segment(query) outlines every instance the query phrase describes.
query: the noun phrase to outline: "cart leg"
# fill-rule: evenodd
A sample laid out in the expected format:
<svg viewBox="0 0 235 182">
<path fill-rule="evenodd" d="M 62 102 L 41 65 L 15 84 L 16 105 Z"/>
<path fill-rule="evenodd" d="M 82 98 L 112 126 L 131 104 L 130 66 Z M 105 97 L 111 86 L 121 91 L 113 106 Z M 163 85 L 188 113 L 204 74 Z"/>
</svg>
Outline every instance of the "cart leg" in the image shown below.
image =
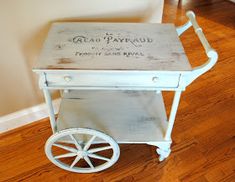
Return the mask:
<svg viewBox="0 0 235 182">
<path fill-rule="evenodd" d="M 166 133 L 165 136 L 165 140 L 167 141 L 171 141 L 171 135 L 175 119 L 176 114 L 178 107 L 180 99 L 181 93 L 183 91 L 176 91 L 174 97 L 172 106 L 169 118 L 169 120 Z"/>
<path fill-rule="evenodd" d="M 50 93 L 48 89 L 43 89 L 43 91 L 45 99 L 48 109 L 49 113 L 50 123 L 53 133 L 55 133 L 56 129 L 56 125 L 55 116 L 54 110 L 51 97 Z"/>
<path fill-rule="evenodd" d="M 163 161 L 164 159 L 168 157 L 171 152 L 170 145 L 171 147 L 171 135 L 174 123 L 175 118 L 179 103 L 181 94 L 182 91 L 176 91 L 174 97 L 172 106 L 169 118 L 169 120 L 166 133 L 165 136 L 165 141 L 169 141 L 167 142 L 162 143 L 155 145 L 158 146 L 158 149 L 156 150 L 159 155 L 159 161 Z"/>
</svg>

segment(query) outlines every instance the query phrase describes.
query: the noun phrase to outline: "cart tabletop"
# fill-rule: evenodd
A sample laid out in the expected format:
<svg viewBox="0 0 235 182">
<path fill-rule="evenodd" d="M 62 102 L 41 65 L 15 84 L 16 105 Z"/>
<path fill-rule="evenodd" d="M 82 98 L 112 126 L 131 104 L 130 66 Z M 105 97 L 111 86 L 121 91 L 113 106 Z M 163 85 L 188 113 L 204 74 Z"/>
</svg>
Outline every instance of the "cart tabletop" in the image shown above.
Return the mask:
<svg viewBox="0 0 235 182">
<path fill-rule="evenodd" d="M 188 71 L 192 70 L 191 66 L 188 60 L 178 36 L 174 24 L 158 24 L 136 23 L 54 23 L 52 25 L 45 42 L 38 61 L 34 67 L 34 71 L 47 70 L 133 70 L 156 71 Z"/>
</svg>

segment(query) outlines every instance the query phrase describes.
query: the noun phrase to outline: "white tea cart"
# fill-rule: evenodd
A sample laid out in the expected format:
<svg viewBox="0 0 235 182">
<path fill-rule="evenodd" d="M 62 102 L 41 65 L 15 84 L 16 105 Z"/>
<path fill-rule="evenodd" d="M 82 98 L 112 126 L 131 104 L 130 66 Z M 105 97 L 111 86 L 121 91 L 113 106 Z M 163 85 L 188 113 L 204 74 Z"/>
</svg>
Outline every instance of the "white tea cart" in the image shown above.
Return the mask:
<svg viewBox="0 0 235 182">
<path fill-rule="evenodd" d="M 171 135 L 181 93 L 191 82 L 211 68 L 216 62 L 218 57 L 216 51 L 211 48 L 196 20 L 193 12 L 189 11 L 186 16 L 190 19 L 185 25 L 176 28 L 173 24 L 122 23 L 54 23 L 49 32 L 38 62 L 33 70 L 40 75 L 39 84 L 43 90 L 49 111 L 50 122 L 53 134 L 47 141 L 45 147 L 46 154 L 50 161 L 61 168 L 72 172 L 85 173 L 98 172 L 111 166 L 118 160 L 120 152 L 118 144 L 143 143 L 156 146 L 160 161 L 164 160 L 171 152 L 170 147 L 172 142 Z M 208 57 L 208 61 L 201 66 L 192 69 L 178 37 L 192 25 L 201 42 Z M 161 91 L 174 91 L 175 93 L 169 118 L 167 118 Z M 55 115 L 49 90 L 61 90 L 61 103 L 58 115 Z"/>
</svg>

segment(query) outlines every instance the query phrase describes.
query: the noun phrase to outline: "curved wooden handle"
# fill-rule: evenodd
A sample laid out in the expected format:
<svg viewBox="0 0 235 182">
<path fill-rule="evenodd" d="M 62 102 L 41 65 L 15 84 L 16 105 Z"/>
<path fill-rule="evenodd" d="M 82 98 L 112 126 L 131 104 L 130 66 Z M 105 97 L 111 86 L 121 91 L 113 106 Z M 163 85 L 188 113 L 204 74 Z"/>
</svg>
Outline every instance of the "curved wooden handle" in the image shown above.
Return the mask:
<svg viewBox="0 0 235 182">
<path fill-rule="evenodd" d="M 186 14 L 186 15 L 189 19 L 195 31 L 195 32 L 198 36 L 209 58 L 210 57 L 214 55 L 212 54 L 216 54 L 211 52 L 211 51 L 216 52 L 214 49 L 212 49 L 203 32 L 201 27 L 198 24 L 196 20 L 195 15 L 193 11 L 188 11 Z"/>
<path fill-rule="evenodd" d="M 196 20 L 196 17 L 193 11 L 187 11 L 186 16 L 188 17 L 189 21 L 182 26 L 176 28 L 176 30 L 179 36 L 189 28 L 192 26 L 193 26 L 194 30 L 203 46 L 208 57 L 209 58 L 207 62 L 200 66 L 196 67 L 187 75 L 186 84 L 187 85 L 189 84 L 198 77 L 213 67 L 217 61 L 218 57 L 218 55 L 216 51 L 212 48 L 211 47 L 204 34 L 202 29 L 198 24 Z"/>
</svg>

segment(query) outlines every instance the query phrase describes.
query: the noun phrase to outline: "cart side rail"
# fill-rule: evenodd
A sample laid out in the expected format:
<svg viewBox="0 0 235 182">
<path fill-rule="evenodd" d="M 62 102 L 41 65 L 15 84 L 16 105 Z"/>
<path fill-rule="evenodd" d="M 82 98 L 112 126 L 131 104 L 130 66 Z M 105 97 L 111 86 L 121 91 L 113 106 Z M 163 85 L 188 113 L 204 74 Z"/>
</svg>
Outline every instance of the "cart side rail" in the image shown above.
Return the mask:
<svg viewBox="0 0 235 182">
<path fill-rule="evenodd" d="M 211 47 L 204 34 L 202 28 L 198 25 L 194 12 L 190 11 L 189 10 L 186 14 L 189 20 L 188 22 L 181 26 L 176 28 L 176 30 L 179 36 L 192 26 L 193 26 L 194 30 L 198 37 L 204 48 L 208 58 L 207 62 L 200 66 L 195 67 L 192 71 L 187 74 L 183 75 L 183 78 L 184 86 L 186 86 L 188 85 L 195 80 L 195 79 L 209 70 L 214 66 L 218 59 L 218 55 L 216 51 Z"/>
</svg>

